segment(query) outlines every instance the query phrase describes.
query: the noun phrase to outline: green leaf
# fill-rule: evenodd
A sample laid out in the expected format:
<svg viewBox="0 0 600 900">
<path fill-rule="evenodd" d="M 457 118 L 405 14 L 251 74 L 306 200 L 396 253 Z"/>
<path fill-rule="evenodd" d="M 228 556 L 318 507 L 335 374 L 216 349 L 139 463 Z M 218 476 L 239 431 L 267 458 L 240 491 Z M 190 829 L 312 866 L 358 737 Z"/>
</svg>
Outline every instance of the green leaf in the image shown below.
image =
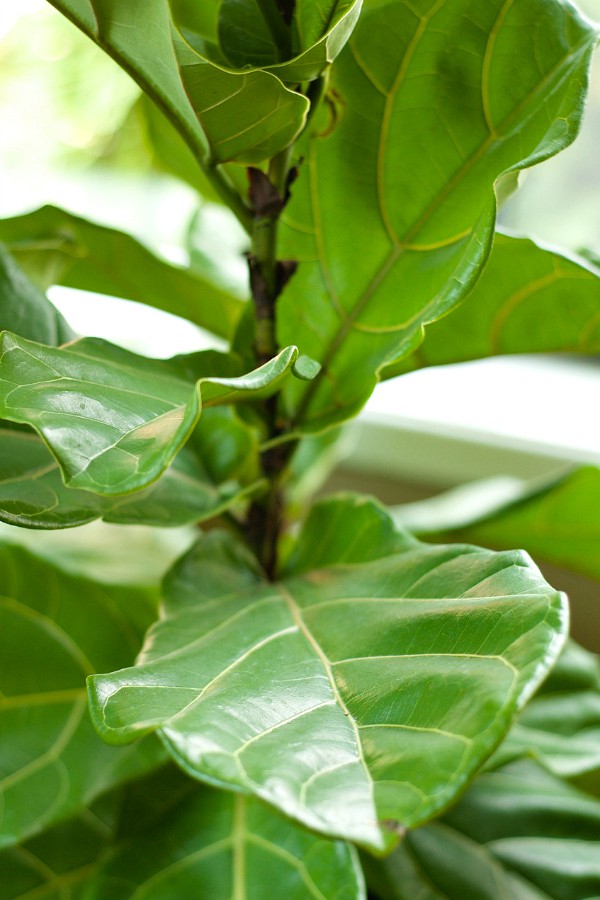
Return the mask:
<svg viewBox="0 0 600 900">
<path fill-rule="evenodd" d="M 536 695 L 528 704 L 491 763 L 524 755 L 533 756 L 559 777 L 573 781 L 587 790 L 598 792 L 600 785 L 600 665 L 597 657 L 570 641 L 563 651 L 556 665 Z"/>
<path fill-rule="evenodd" d="M 185 318 L 222 337 L 231 338 L 244 307 L 240 301 L 194 271 L 173 265 L 157 257 L 135 239 L 120 231 L 99 225 L 52 206 L 47 206 L 21 216 L 0 220 L 0 240 L 6 241 L 12 254 L 31 277 L 43 275 L 44 287 L 57 284 L 137 301 Z M 45 343 L 54 343 L 33 335 L 22 334 Z"/>
<path fill-rule="evenodd" d="M 131 109 L 125 127 L 141 132 L 141 141 L 150 155 L 153 166 L 160 171 L 164 171 L 184 181 L 205 198 L 213 202 L 221 202 L 212 185 L 199 166 L 193 152 L 177 130 L 160 109 L 146 95 L 142 93 Z"/>
<path fill-rule="evenodd" d="M 328 31 L 331 21 L 335 14 L 343 4 L 335 0 L 296 0 L 295 20 L 297 24 L 301 46 L 309 47 L 318 41 Z"/>
<path fill-rule="evenodd" d="M 17 848 L 0 853 L 3 900 L 40 896 L 61 900 L 124 900 L 139 895 L 154 899 L 195 897 L 228 900 L 232 897 L 260 898 L 267 883 L 284 887 L 290 900 L 365 900 L 364 881 L 354 848 L 344 843 L 324 840 L 296 826 L 257 801 L 200 787 L 175 770 L 163 768 L 151 777 L 107 797 L 87 815 L 62 824 Z"/>
<path fill-rule="evenodd" d="M 431 325 L 427 330 L 424 342 L 414 354 L 391 369 L 383 371 L 382 378 L 424 366 L 441 365 L 502 354 L 549 352 L 572 352 L 588 354 L 600 352 L 600 279 L 598 271 L 585 263 L 584 258 L 577 261 L 539 246 L 531 240 L 519 239 L 497 232 L 491 256 L 481 277 L 463 304 L 450 315 Z"/>
<path fill-rule="evenodd" d="M 68 574 L 20 548 L 0 544 L 0 731 L 2 735 L 0 795 L 3 813 L 0 825 L 0 846 L 8 846 L 82 809 L 100 794 L 157 766 L 163 755 L 157 742 L 146 742 L 132 753 L 107 747 L 94 732 L 88 717 L 85 688 L 86 676 L 109 665 L 125 665 L 134 658 L 140 643 L 140 635 L 154 616 L 154 596 L 138 588 L 101 585 Z"/>
<path fill-rule="evenodd" d="M 288 83 L 311 81 L 320 77 L 330 64 L 334 62 L 343 49 L 358 21 L 362 6 L 362 0 L 338 0 L 334 2 L 326 1 L 325 8 L 321 8 L 321 4 L 312 2 L 309 8 L 300 6 L 297 21 L 300 37 L 300 46 L 304 49 L 298 55 L 287 62 L 271 66 L 269 70 Z M 324 31 L 319 32 L 321 23 Z M 329 12 L 327 22 L 324 20 Z"/>
<path fill-rule="evenodd" d="M 26 338 L 55 346 L 71 340 L 74 335 L 65 320 L 40 290 L 32 283 L 5 248 L 0 243 L 0 318 L 4 327 L 14 331 Z"/>
<path fill-rule="evenodd" d="M 79 816 L 52 828 L 16 847 L 0 851 L 0 871 L 2 875 L 3 900 L 30 900 L 37 897 L 47 900 L 85 900 L 87 885 L 91 876 L 96 870 L 103 853 L 108 849 L 116 824 L 119 795 L 114 793 Z"/>
<path fill-rule="evenodd" d="M 215 44 L 216 36 L 186 0 L 179 0 L 173 4 L 176 19 L 189 43 L 200 53 L 227 67 L 231 66 L 244 73 L 264 68 L 290 86 L 317 79 L 336 58 L 347 42 L 360 14 L 362 0 L 328 0 L 324 3 L 300 6 L 290 29 L 284 24 L 273 0 L 223 0 L 219 9 L 219 49 Z"/>
<path fill-rule="evenodd" d="M 422 338 L 424 325 L 441 317 L 467 295 L 484 265 L 492 242 L 495 213 L 494 183 L 506 172 L 535 164 L 572 142 L 579 127 L 590 58 L 598 35 L 571 7 L 558 0 L 494 0 L 478 5 L 469 0 L 384 0 L 368 3 L 348 44 L 333 66 L 330 101 L 315 122 L 315 132 L 301 149 L 311 169 L 294 184 L 292 199 L 284 214 L 281 255 L 299 260 L 300 267 L 279 301 L 279 340 L 285 344 L 292 335 L 305 352 L 322 363 L 322 375 L 311 385 L 287 389 L 287 410 L 294 424 L 314 431 L 354 414 L 372 392 L 379 371 L 415 349 Z"/>
<path fill-rule="evenodd" d="M 49 0 L 52 4 L 97 43 L 125 69 L 169 118 L 185 139 L 197 158 L 204 166 L 229 161 L 256 164 L 270 158 L 290 144 L 302 130 L 309 105 L 306 99 L 288 88 L 275 76 L 263 71 L 237 73 L 226 70 L 203 56 L 186 43 L 175 25 L 167 0 Z"/>
<path fill-rule="evenodd" d="M 562 599 L 520 553 L 496 554 L 466 546 L 429 547 L 399 535 L 376 503 L 347 496 L 318 504 L 307 522 L 295 561 L 298 568 L 273 585 L 263 579 L 248 551 L 227 534 L 211 531 L 167 577 L 162 618 L 150 631 L 136 667 L 90 678 L 92 717 L 100 733 L 112 743 L 126 742 L 157 729 L 178 763 L 196 778 L 258 795 L 312 829 L 381 849 L 395 842 L 395 822 L 412 828 L 448 805 L 504 736 L 514 715 L 556 657 L 566 623 Z M 347 563 L 346 544 L 362 531 L 366 548 L 357 552 L 358 563 Z M 316 562 L 324 567 L 303 573 L 311 546 L 326 548 Z M 331 544 L 325 540 L 323 522 L 342 531 Z M 378 541 L 384 556 L 375 559 Z"/>
<path fill-rule="evenodd" d="M 197 456 L 185 447 L 177 456 L 173 463 L 159 480 L 144 490 L 122 497 L 106 497 L 83 490 L 68 488 L 63 482 L 58 464 L 39 437 L 27 432 L 0 429 L 0 521 L 23 527 L 45 529 L 67 528 L 81 525 L 100 519 L 111 523 L 173 527 L 195 523 L 212 518 L 255 493 L 261 486 L 260 481 L 244 489 L 234 481 L 216 486 Z"/>
<path fill-rule="evenodd" d="M 121 494 L 140 489 L 157 479 L 167 468 L 190 435 L 204 407 L 270 395 L 294 371 L 299 352 L 292 346 L 253 372 L 239 376 L 234 358 L 209 351 L 165 362 L 138 356 L 101 340 L 82 339 L 60 349 L 49 348 L 4 332 L 0 337 L 0 417 L 35 428 L 59 462 L 66 485 L 108 495 Z"/>
<path fill-rule="evenodd" d="M 273 41 L 273 36 L 261 12 L 261 0 L 222 0 L 219 9 L 219 17 L 218 34 L 220 47 L 228 61 L 234 68 L 254 67 L 263 68 L 277 62 L 279 54 Z M 274 16 L 280 17 L 282 31 L 285 27 L 274 2 L 272 3 Z"/>
<path fill-rule="evenodd" d="M 413 900 L 417 896 L 426 900 L 533 900 L 590 900 L 600 894 L 600 803 L 565 784 L 532 762 L 521 762 L 479 776 L 466 794 L 442 821 L 408 834 L 400 850 L 384 861 L 365 859 L 366 873 L 370 886 L 382 900 Z"/>
<path fill-rule="evenodd" d="M 503 505 L 493 504 L 488 512 L 481 510 L 468 521 L 446 522 L 440 529 L 440 523 L 433 521 L 428 528 L 423 521 L 419 533 L 436 533 L 443 539 L 462 539 L 472 540 L 497 548 L 521 546 L 535 557 L 568 568 L 600 581 L 600 562 L 597 551 L 600 534 L 600 468 L 586 466 L 543 485 L 525 483 L 516 497 L 513 493 Z"/>
<path fill-rule="evenodd" d="M 229 900 L 233 897 L 264 898 L 267 884 L 275 887 L 291 900 L 365 900 L 364 881 L 354 849 L 345 843 L 327 841 L 302 829 L 256 800 L 220 791 L 201 789 L 188 782 L 183 798 L 141 834 L 122 844 L 91 880 L 89 900 L 120 900 L 139 895 L 155 899 L 168 897 L 205 897 L 214 900 Z"/>
</svg>

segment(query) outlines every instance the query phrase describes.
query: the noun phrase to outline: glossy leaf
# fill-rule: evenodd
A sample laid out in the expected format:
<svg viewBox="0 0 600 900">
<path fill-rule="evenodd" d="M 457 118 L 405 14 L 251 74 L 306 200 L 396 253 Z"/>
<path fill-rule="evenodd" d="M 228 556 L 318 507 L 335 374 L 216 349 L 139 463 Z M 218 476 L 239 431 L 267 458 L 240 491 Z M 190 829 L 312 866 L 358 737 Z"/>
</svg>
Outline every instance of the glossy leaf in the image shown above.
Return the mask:
<svg viewBox="0 0 600 900">
<path fill-rule="evenodd" d="M 369 881 L 379 900 L 451 900 L 514 900 L 590 900 L 600 894 L 600 804 L 557 779 L 532 762 L 522 762 L 478 777 L 467 793 L 442 821 L 410 833 L 399 850 L 385 861 L 366 860 Z"/>
<path fill-rule="evenodd" d="M 310 141 L 301 150 L 310 169 L 295 183 L 282 232 L 282 256 L 299 259 L 300 267 L 279 302 L 279 340 L 286 344 L 292 334 L 305 352 L 322 363 L 322 376 L 311 386 L 288 388 L 287 407 L 292 422 L 314 431 L 355 413 L 372 391 L 379 371 L 410 352 L 422 339 L 424 326 L 451 310 L 473 287 L 491 246 L 495 216 L 494 182 L 504 173 L 541 161 L 571 142 L 578 130 L 589 62 L 597 34 L 560 0 L 493 0 L 484 4 L 468 0 L 390 0 L 367 4 L 348 44 L 332 68 L 332 93 Z"/>
<path fill-rule="evenodd" d="M 212 518 L 255 493 L 261 486 L 259 482 L 245 489 L 235 482 L 216 485 L 197 456 L 184 447 L 161 478 L 144 490 L 122 497 L 109 497 L 66 487 L 60 473 L 59 465 L 39 438 L 29 432 L 0 429 L 0 521 L 23 527 L 45 529 L 67 528 L 81 525 L 100 519 L 111 523 L 173 527 L 195 523 Z"/>
<path fill-rule="evenodd" d="M 162 617 L 150 631 L 136 667 L 90 678 L 92 717 L 100 733 L 112 743 L 128 742 L 156 728 L 179 765 L 195 777 L 258 795 L 315 830 L 380 849 L 393 843 L 397 823 L 412 828 L 448 805 L 504 735 L 514 715 L 557 655 L 565 625 L 563 602 L 522 554 L 495 554 L 465 546 L 431 547 L 398 534 L 378 504 L 347 496 L 317 505 L 309 519 L 286 577 L 274 584 L 264 581 L 248 552 L 230 536 L 216 531 L 204 537 L 167 579 Z M 306 572 L 312 547 L 317 549 L 316 569 Z M 346 545 L 355 541 L 355 561 L 349 564 Z M 342 531 L 331 543 L 326 537 L 335 528 Z"/>
<path fill-rule="evenodd" d="M 436 533 L 444 539 L 472 540 L 498 548 L 521 546 L 538 559 L 547 561 L 600 580 L 600 562 L 597 551 L 600 539 L 600 470 L 596 467 L 586 466 L 543 485 L 524 484 L 518 492 L 511 492 L 505 504 L 494 503 L 489 510 L 479 509 L 470 521 L 460 520 L 443 522 L 433 519 L 428 527 L 422 515 L 419 533 Z"/>
<path fill-rule="evenodd" d="M 4 332 L 0 339 L 0 418 L 33 426 L 48 445 L 61 466 L 66 485 L 109 495 L 120 494 L 146 487 L 165 471 L 196 425 L 203 406 L 208 407 L 250 397 L 268 396 L 294 371 L 302 375 L 302 362 L 295 347 L 285 348 L 279 355 L 252 373 L 237 375 L 238 366 L 233 358 L 210 351 L 165 362 L 139 356 L 98 339 L 82 339 L 58 350 Z M 221 371 L 226 377 L 214 376 Z"/>
<path fill-rule="evenodd" d="M 137 588 L 102 585 L 66 573 L 20 548 L 0 544 L 0 719 L 2 772 L 0 794 L 2 813 L 0 824 L 0 846 L 9 846 L 82 809 L 100 794 L 157 766 L 163 754 L 155 741 L 140 745 L 134 752 L 111 749 L 98 739 L 88 718 L 85 688 L 86 676 L 109 665 L 122 665 L 134 659 L 143 631 L 154 616 L 154 596 Z"/>
<path fill-rule="evenodd" d="M 0 243 L 0 320 L 2 327 L 16 332 L 26 338 L 55 346 L 70 340 L 75 336 L 62 316 L 39 289 L 28 278 L 5 248 Z"/>
<path fill-rule="evenodd" d="M 461 307 L 428 328 L 424 342 L 414 354 L 393 369 L 383 372 L 383 377 L 423 366 L 440 365 L 501 354 L 549 352 L 572 352 L 588 354 L 600 352 L 600 270 L 555 252 L 540 247 L 530 240 L 520 239 L 497 233 L 491 256 L 481 277 Z"/>
<path fill-rule="evenodd" d="M 287 88 L 277 77 L 263 71 L 237 73 L 226 70 L 203 56 L 186 43 L 174 24 L 168 0 L 51 0 L 49 1 L 117 61 L 164 111 L 186 140 L 198 159 L 205 165 L 233 160 L 245 163 L 256 163 L 270 158 L 293 141 L 303 127 L 308 107 L 307 99 Z"/>
<path fill-rule="evenodd" d="M 230 338 L 245 306 L 239 300 L 196 272 L 173 265 L 156 256 L 136 240 L 123 232 L 94 223 L 53 206 L 47 206 L 21 216 L 0 220 L 0 240 L 6 241 L 12 253 L 31 278 L 42 281 L 44 287 L 56 284 L 114 296 L 147 304 L 187 319 L 222 337 Z M 55 342 L 30 334 L 23 335 L 49 344 Z M 16 327 L 9 330 L 22 333 Z"/>
</svg>

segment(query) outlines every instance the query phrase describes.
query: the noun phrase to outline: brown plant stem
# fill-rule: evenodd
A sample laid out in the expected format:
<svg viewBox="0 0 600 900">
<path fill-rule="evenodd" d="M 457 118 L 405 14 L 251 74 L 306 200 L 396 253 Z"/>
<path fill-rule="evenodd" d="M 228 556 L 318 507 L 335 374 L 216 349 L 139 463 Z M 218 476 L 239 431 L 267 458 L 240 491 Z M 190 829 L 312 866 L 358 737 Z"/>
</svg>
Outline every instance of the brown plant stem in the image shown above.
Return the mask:
<svg viewBox="0 0 600 900">
<path fill-rule="evenodd" d="M 251 207 L 254 211 L 254 226 L 252 232 L 252 244 L 249 260 L 251 290 L 255 313 L 255 351 L 258 364 L 263 364 L 275 356 L 278 350 L 276 335 L 276 303 L 287 281 L 295 270 L 295 262 L 277 260 L 277 235 L 280 216 L 287 199 L 287 189 L 290 166 L 291 147 L 279 154 L 271 160 L 267 174 L 257 169 L 249 169 Z M 265 496 L 257 499 L 250 506 L 247 522 L 247 535 L 269 578 L 274 579 L 277 567 L 277 550 L 282 524 L 282 515 L 284 506 L 282 476 L 290 455 L 289 447 L 273 446 L 261 455 L 262 470 L 269 483 L 269 489 Z M 283 433 L 283 425 L 278 418 L 278 401 L 276 394 L 264 401 L 263 410 L 268 439 L 273 440 Z"/>
</svg>

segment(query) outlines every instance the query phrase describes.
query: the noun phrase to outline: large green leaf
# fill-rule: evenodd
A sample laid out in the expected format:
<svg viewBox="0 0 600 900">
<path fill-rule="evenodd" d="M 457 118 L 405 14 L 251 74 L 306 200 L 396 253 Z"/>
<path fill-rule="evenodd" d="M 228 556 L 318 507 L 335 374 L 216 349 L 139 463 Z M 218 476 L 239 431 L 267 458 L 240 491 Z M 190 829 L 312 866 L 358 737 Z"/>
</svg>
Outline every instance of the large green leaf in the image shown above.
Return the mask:
<svg viewBox="0 0 600 900">
<path fill-rule="evenodd" d="M 29 339 L 56 346 L 72 339 L 75 336 L 64 319 L 36 285 L 32 283 L 5 248 L 0 243 L 0 320 L 2 327 L 14 331 Z"/>
<path fill-rule="evenodd" d="M 494 184 L 503 173 L 537 163 L 570 143 L 579 128 L 589 60 L 598 35 L 562 0 L 416 0 L 381 0 L 368 3 L 350 40 L 333 67 L 331 100 L 315 125 L 318 130 L 302 149 L 310 169 L 295 184 L 282 231 L 283 256 L 299 259 L 300 267 L 281 298 L 278 317 L 280 341 L 285 344 L 292 334 L 305 351 L 323 364 L 322 375 L 312 386 L 289 388 L 286 405 L 291 422 L 315 430 L 348 416 L 364 403 L 374 386 L 378 371 L 414 349 L 422 338 L 424 325 L 442 316 L 467 295 L 486 260 L 491 245 L 495 215 Z"/>
<path fill-rule="evenodd" d="M 576 261 L 558 253 L 541 248 L 535 242 L 496 233 L 491 256 L 481 277 L 461 307 L 432 325 L 427 330 L 424 342 L 414 354 L 390 369 L 382 372 L 383 378 L 423 366 L 440 365 L 501 354 L 544 352 L 600 353 L 600 270 L 588 265 L 584 259 Z"/>
<path fill-rule="evenodd" d="M 185 318 L 225 338 L 231 338 L 245 305 L 209 280 L 191 270 L 172 265 L 156 256 L 132 237 L 120 231 L 99 225 L 52 206 L 45 206 L 33 212 L 0 221 L 0 239 L 6 242 L 14 256 L 29 275 L 45 287 L 55 284 L 111 295 L 147 304 Z M 54 344 L 40 335 L 22 333 L 17 327 L 11 328 L 22 336 Z M 8 328 L 11 322 L 3 321 L 3 327 Z"/>
<path fill-rule="evenodd" d="M 303 127 L 309 103 L 303 96 L 289 89 L 275 76 L 263 71 L 233 73 L 207 59 L 186 43 L 174 24 L 168 0 L 48 0 L 116 60 L 163 110 L 184 137 L 198 159 L 205 165 L 233 160 L 246 163 L 256 163 L 270 158 L 291 143 Z"/>
<path fill-rule="evenodd" d="M 232 481 L 219 485 L 214 483 L 197 455 L 184 447 L 161 478 L 146 489 L 123 497 L 106 497 L 88 491 L 69 488 L 63 482 L 58 464 L 39 437 L 28 432 L 0 429 L 0 521 L 23 527 L 49 529 L 79 526 L 100 519 L 115 523 L 174 527 L 210 519 L 255 493 L 262 487 L 260 481 L 246 488 Z"/>
<path fill-rule="evenodd" d="M 126 900 L 137 895 L 158 900 L 193 897 L 226 900 L 236 897 L 260 900 L 268 883 L 292 900 L 365 900 L 364 879 L 353 848 L 344 843 L 327 841 L 301 829 L 255 800 L 202 788 L 175 771 L 163 768 L 152 777 L 106 798 L 87 815 L 58 826 L 19 847 L 0 853 L 3 900 L 19 900 L 36 896 L 58 900 Z"/>
<path fill-rule="evenodd" d="M 88 718 L 84 678 L 108 665 L 122 665 L 133 659 L 140 645 L 140 635 L 154 616 L 155 599 L 151 593 L 137 588 L 102 585 L 70 575 L 20 548 L 0 544 L 0 757 L 1 763 L 0 794 L 2 813 L 0 824 L 0 846 L 8 846 L 87 806 L 96 796 L 158 765 L 162 754 L 158 742 L 145 743 L 133 752 L 111 749 L 98 739 Z"/>
<path fill-rule="evenodd" d="M 405 516 L 400 506 L 396 517 L 412 530 L 444 539 L 472 540 L 497 548 L 521 546 L 538 559 L 547 561 L 600 580 L 600 561 L 597 551 L 600 539 L 600 468 L 586 466 L 544 484 L 525 484 L 517 491 L 511 491 L 505 503 L 493 502 L 487 511 L 483 505 L 474 508 L 474 514 L 469 518 L 462 517 L 453 519 L 443 513 L 451 507 L 452 495 L 438 497 L 436 514 L 428 520 L 426 504 L 420 504 L 419 519 L 415 519 L 416 503 L 410 507 L 410 517 Z"/>
<path fill-rule="evenodd" d="M 442 821 L 409 834 L 398 851 L 384 861 L 365 860 L 367 876 L 376 896 L 382 900 L 512 900 L 590 900 L 600 895 L 600 803 L 565 784 L 532 762 L 521 762 L 478 777 L 465 796 Z"/>
<path fill-rule="evenodd" d="M 167 578 L 162 618 L 151 630 L 136 666 L 90 679 L 92 717 L 100 733 L 112 743 L 127 742 L 157 728 L 174 758 L 194 777 L 256 794 L 313 829 L 380 849 L 395 841 L 396 825 L 415 826 L 445 807 L 465 785 L 506 732 L 514 715 L 557 655 L 566 623 L 563 602 L 521 553 L 496 554 L 465 546 L 429 547 L 397 533 L 381 506 L 362 498 L 345 497 L 315 506 L 284 578 L 275 584 L 264 581 L 249 553 L 229 535 L 211 531 Z M 318 568 L 305 572 L 314 551 Z M 355 544 L 349 563 L 348 544 Z"/>
<path fill-rule="evenodd" d="M 302 362 L 295 347 L 290 347 L 256 370 L 242 376 L 233 358 L 210 351 L 165 362 L 138 356 L 101 340 L 82 339 L 60 349 L 49 348 L 5 332 L 0 337 L 0 418 L 33 426 L 49 446 L 60 465 L 67 485 L 109 495 L 125 493 L 145 487 L 160 476 L 189 437 L 203 408 L 247 397 L 264 397 L 277 389 L 293 371 L 302 376 Z"/>
<path fill-rule="evenodd" d="M 226 900 L 240 897 L 249 900 L 261 900 L 268 888 L 293 900 L 365 900 L 363 877 L 354 849 L 345 843 L 325 840 L 302 829 L 256 800 L 222 791 L 215 791 L 188 784 L 184 796 L 133 840 L 124 842 L 92 878 L 89 890 L 89 900 L 122 900 L 134 896 L 143 896 L 151 900 L 192 897 Z M 175 781 L 179 791 L 174 794 L 181 797 L 183 787 Z"/>
</svg>

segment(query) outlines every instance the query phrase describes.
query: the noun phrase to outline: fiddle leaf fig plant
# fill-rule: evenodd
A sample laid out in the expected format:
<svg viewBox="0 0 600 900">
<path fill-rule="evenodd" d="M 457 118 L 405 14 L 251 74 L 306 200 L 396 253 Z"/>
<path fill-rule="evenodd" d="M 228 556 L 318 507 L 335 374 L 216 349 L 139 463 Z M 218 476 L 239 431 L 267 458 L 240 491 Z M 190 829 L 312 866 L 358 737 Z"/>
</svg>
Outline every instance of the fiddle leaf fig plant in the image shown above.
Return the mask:
<svg viewBox="0 0 600 900">
<path fill-rule="evenodd" d="M 378 382 L 418 368 L 509 352 L 600 352 L 600 279 L 594 264 L 495 230 L 497 208 L 524 169 L 564 149 L 578 134 L 597 29 L 565 0 L 49 0 L 135 80 L 156 159 L 221 208 L 235 238 L 212 251 L 202 243 L 206 226 L 190 228 L 189 264 L 172 265 L 123 233 L 52 206 L 0 221 L 0 519 L 5 523 L 0 550 L 0 760 L 0 882 L 6 900 L 29 897 L 254 900 L 267 896 L 320 900 L 505 898 L 575 900 L 600 895 L 598 757 L 592 746 L 600 720 L 600 683 L 594 658 L 569 644 L 567 598 L 548 584 L 527 553 L 511 549 L 513 520 L 521 543 L 526 515 L 500 517 L 501 551 L 449 539 L 427 544 L 398 513 L 357 492 L 307 500 L 305 487 L 331 448 L 336 428 L 359 412 Z M 212 349 L 157 360 L 73 331 L 43 293 L 55 284 L 121 297 L 177 314 L 211 334 Z M 50 559 L 41 535 L 23 550 L 15 526 L 48 531 L 83 526 L 101 518 L 115 547 L 129 540 L 127 525 L 193 528 L 194 539 L 157 584 L 143 573 L 114 584 L 110 547 L 95 548 L 95 565 Z M 226 270 L 242 228 L 248 276 L 243 297 Z M 589 502 L 580 524 L 579 559 L 598 530 L 598 513 Z M 570 713 L 566 732 L 557 718 L 563 692 L 587 713 Z"/>
</svg>

